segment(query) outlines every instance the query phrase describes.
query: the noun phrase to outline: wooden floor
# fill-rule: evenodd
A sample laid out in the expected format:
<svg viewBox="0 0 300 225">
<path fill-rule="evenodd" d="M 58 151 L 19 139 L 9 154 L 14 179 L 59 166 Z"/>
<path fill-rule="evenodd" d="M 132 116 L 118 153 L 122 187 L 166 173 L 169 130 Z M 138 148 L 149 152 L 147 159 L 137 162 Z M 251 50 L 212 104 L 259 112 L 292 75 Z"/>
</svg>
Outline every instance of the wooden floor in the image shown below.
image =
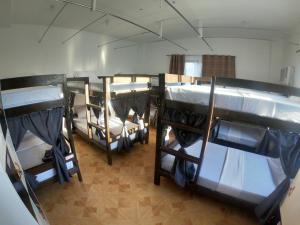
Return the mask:
<svg viewBox="0 0 300 225">
<path fill-rule="evenodd" d="M 128 153 L 122 153 L 113 155 L 113 166 L 108 166 L 106 162 L 106 156 L 104 152 L 86 143 L 79 137 L 75 136 L 75 142 L 77 150 L 84 181 L 81 184 L 75 176 L 71 182 L 63 185 L 55 184 L 50 184 L 37 192 L 38 197 L 49 220 L 52 225 L 99 225 L 103 224 L 112 225 L 236 225 L 248 225 L 257 224 L 256 219 L 252 215 L 237 207 L 230 206 L 199 194 L 194 194 L 177 186 L 173 181 L 163 178 L 160 186 L 153 185 L 153 179 L 155 148 L 155 133 L 152 131 L 149 145 L 144 145 L 136 144 L 134 148 Z"/>
</svg>

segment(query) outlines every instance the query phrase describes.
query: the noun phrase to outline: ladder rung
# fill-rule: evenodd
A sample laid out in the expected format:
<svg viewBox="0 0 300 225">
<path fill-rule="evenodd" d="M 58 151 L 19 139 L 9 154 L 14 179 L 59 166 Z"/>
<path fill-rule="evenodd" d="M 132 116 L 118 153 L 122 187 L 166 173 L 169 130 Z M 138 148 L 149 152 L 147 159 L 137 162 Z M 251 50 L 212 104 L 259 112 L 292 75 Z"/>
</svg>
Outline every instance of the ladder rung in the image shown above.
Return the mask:
<svg viewBox="0 0 300 225">
<path fill-rule="evenodd" d="M 93 104 L 88 103 L 87 105 L 86 103 L 87 107 L 89 107 L 101 110 L 102 109 L 101 106 Z"/>
</svg>

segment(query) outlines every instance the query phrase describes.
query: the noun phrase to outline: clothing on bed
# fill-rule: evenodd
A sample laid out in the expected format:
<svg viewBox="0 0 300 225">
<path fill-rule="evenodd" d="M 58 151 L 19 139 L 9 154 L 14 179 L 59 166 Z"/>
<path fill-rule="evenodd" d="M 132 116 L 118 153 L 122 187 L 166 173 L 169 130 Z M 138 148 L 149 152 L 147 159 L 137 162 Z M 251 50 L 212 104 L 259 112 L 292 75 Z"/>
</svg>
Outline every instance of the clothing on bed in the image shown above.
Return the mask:
<svg viewBox="0 0 300 225">
<path fill-rule="evenodd" d="M 65 141 L 64 137 L 62 133 L 62 120 L 64 112 L 64 108 L 57 108 L 50 110 L 45 110 L 15 117 L 11 118 L 7 120 L 12 139 L 15 149 L 18 149 L 19 146 L 27 130 L 28 130 L 48 144 L 52 146 L 53 155 L 56 172 L 59 182 L 62 183 L 70 179 L 68 171 L 66 167 L 66 162 L 64 156 L 70 152 L 69 148 Z"/>
</svg>

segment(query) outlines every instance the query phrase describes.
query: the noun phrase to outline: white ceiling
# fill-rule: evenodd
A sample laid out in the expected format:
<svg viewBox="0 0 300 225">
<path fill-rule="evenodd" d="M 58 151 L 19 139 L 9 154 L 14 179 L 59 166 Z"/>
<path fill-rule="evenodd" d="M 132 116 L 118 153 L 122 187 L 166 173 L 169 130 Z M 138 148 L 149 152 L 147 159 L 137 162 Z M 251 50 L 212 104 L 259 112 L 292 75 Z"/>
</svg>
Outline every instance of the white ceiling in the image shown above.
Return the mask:
<svg viewBox="0 0 300 225">
<path fill-rule="evenodd" d="M 174 0 L 170 0 L 192 23 L 196 27 L 202 24 L 205 37 L 235 37 L 269 39 L 280 38 L 285 38 L 292 27 L 300 23 L 300 0 Z M 192 37 L 196 36 L 191 28 L 162 0 L 162 5 L 160 0 L 97 0 L 97 9 L 101 9 L 126 18 L 147 27 L 155 32 L 159 32 L 160 26 L 160 21 L 164 21 L 164 35 L 173 40 L 186 37 Z M 12 0 L 11 15 L 11 23 L 16 24 L 25 24 L 48 25 L 63 5 L 61 2 L 54 0 Z M 65 8 L 62 13 L 57 19 L 54 26 L 77 29 L 81 28 L 102 15 L 100 12 L 93 12 L 87 8 L 83 8 L 69 4 Z M 118 37 L 123 37 L 142 32 L 143 30 L 125 22 L 109 16 L 108 16 L 86 29 L 88 31 Z M 156 40 L 155 36 L 148 34 L 131 39 L 134 41 L 152 41 Z M 90 5 L 92 0 L 70 0 L 75 2 Z"/>
</svg>

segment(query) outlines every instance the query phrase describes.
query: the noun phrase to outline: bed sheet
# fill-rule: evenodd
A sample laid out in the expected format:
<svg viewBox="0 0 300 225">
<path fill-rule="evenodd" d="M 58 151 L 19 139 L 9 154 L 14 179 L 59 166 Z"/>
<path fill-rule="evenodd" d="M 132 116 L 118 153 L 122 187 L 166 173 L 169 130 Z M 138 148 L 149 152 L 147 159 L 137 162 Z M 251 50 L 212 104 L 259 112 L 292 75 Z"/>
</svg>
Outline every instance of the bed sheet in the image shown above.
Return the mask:
<svg viewBox="0 0 300 225">
<path fill-rule="evenodd" d="M 4 91 L 1 92 L 2 97 L 2 101 L 4 109 L 7 109 L 22 106 L 33 104 L 50 101 L 58 100 L 63 98 L 63 94 L 62 89 L 61 87 L 53 86 L 40 86 L 38 87 L 23 88 Z"/>
<path fill-rule="evenodd" d="M 247 152 L 210 143 L 208 143 L 206 150 L 202 168 L 199 175 L 198 184 L 213 190 L 253 203 L 258 203 L 272 193 L 285 177 L 279 160 Z M 171 155 L 167 154 L 162 157 L 162 168 L 168 171 L 171 171 L 175 157 Z M 186 150 L 189 155 L 198 156 L 201 148 L 202 141 L 200 140 L 188 148 Z M 173 149 L 178 150 L 179 148 L 179 144 Z M 270 161 L 274 164 L 271 166 Z"/>
</svg>

